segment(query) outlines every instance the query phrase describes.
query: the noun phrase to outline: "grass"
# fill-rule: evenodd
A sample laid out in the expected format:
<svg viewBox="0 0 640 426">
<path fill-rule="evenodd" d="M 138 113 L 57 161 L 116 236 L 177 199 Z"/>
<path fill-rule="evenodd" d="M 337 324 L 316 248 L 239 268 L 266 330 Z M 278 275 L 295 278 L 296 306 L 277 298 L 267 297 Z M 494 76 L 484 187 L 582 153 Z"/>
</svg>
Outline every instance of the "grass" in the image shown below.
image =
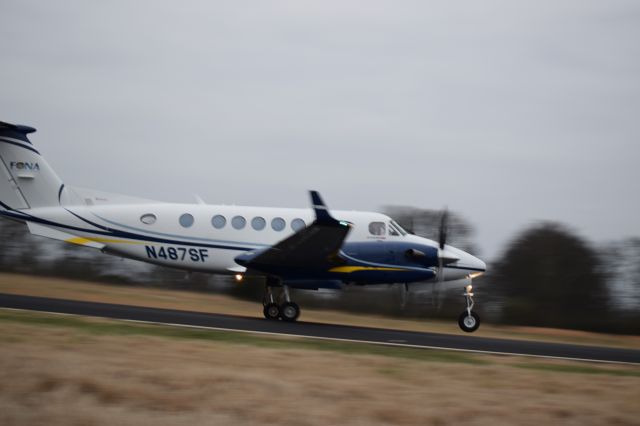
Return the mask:
<svg viewBox="0 0 640 426">
<path fill-rule="evenodd" d="M 189 327 L 142 324 L 112 320 L 99 320 L 74 316 L 45 314 L 25 312 L 8 311 L 0 309 L 0 321 L 15 322 L 40 326 L 72 328 L 93 335 L 113 335 L 118 336 L 137 335 L 179 339 L 196 340 L 247 345 L 278 349 L 299 349 L 357 354 L 378 355 L 382 356 L 424 361 L 450 362 L 482 365 L 488 362 L 475 356 L 459 352 L 400 347 L 362 343 L 344 342 L 320 339 L 309 339 L 258 335 L 244 332 L 223 331 Z"/>
<path fill-rule="evenodd" d="M 539 363 L 519 363 L 517 364 L 513 364 L 514 367 L 548 372 L 559 373 L 595 374 L 598 375 L 603 374 L 608 375 L 621 376 L 640 377 L 640 370 L 606 369 L 583 365 L 551 364 Z"/>
<path fill-rule="evenodd" d="M 117 320 L 0 309 L 0 425 L 72 425 L 153 424 L 157 426 L 181 424 L 216 425 L 273 425 L 287 423 L 306 426 L 335 425 L 417 425 L 570 424 L 593 425 L 609 424 L 634 425 L 640 416 L 640 367 L 599 365 L 581 362 L 550 360 L 296 338 L 139 323 Z"/>
</svg>

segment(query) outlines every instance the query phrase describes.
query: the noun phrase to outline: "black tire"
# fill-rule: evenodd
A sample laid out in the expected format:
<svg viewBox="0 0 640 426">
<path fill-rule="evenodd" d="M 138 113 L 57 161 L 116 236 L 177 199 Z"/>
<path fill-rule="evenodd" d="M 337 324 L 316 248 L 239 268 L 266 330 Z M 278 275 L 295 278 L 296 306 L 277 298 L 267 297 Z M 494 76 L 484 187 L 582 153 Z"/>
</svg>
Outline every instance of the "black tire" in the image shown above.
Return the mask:
<svg viewBox="0 0 640 426">
<path fill-rule="evenodd" d="M 471 311 L 471 315 L 469 316 L 466 310 L 459 316 L 458 323 L 462 331 L 470 333 L 476 331 L 480 325 L 480 317 L 473 311 Z"/>
<path fill-rule="evenodd" d="M 263 313 L 266 319 L 272 320 L 276 320 L 279 319 L 280 315 L 280 307 L 275 303 L 269 303 L 264 306 Z"/>
<path fill-rule="evenodd" d="M 298 318 L 300 314 L 300 308 L 296 303 L 292 302 L 286 302 L 280 306 L 280 316 L 283 321 L 291 322 L 295 322 Z"/>
</svg>

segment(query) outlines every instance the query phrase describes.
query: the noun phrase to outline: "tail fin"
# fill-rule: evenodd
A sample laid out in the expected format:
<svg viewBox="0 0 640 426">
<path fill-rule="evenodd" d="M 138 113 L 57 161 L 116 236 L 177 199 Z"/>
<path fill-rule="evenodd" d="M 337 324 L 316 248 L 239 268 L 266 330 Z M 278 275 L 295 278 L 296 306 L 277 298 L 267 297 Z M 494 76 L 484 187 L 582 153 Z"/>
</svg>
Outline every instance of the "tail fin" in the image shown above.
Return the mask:
<svg viewBox="0 0 640 426">
<path fill-rule="evenodd" d="M 37 130 L 31 127 L 0 122 L 0 206 L 6 209 L 25 209 L 58 205 L 63 186 L 62 181 L 30 142 L 27 135 Z"/>
</svg>

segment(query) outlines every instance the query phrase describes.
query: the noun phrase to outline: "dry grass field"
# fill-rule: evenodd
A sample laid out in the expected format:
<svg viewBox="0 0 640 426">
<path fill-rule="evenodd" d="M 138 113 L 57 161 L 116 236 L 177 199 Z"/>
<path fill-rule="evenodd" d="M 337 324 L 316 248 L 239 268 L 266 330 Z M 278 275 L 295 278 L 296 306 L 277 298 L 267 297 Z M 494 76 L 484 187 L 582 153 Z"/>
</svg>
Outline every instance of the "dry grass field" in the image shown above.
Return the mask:
<svg viewBox="0 0 640 426">
<path fill-rule="evenodd" d="M 236 299 L 223 295 L 159 289 L 121 286 L 52 278 L 0 273 L 0 293 L 7 293 L 118 304 L 129 304 L 142 306 L 258 317 L 262 317 L 260 304 Z M 498 326 L 484 323 L 474 335 L 478 336 L 563 342 L 568 343 L 640 348 L 640 336 L 620 336 L 580 331 L 528 327 Z M 374 327 L 415 331 L 463 334 L 459 329 L 455 317 L 448 321 L 403 320 L 371 315 L 364 315 L 333 311 L 303 308 L 301 320 L 305 321 Z"/>
<path fill-rule="evenodd" d="M 627 425 L 640 424 L 640 368 L 633 367 L 466 354 L 424 350 L 274 338 L 233 333 L 136 324 L 79 317 L 33 313 L 0 309 L 0 425 L 165 425 L 186 424 L 209 425 L 388 425 L 479 425 L 506 424 Z"/>
</svg>

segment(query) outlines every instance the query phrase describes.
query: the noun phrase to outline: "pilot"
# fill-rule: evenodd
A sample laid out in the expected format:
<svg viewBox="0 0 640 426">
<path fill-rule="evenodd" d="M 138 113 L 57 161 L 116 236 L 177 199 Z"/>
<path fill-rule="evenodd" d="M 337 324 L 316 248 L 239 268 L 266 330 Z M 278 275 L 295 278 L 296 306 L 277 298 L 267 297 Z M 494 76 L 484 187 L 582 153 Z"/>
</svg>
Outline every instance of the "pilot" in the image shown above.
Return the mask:
<svg viewBox="0 0 640 426">
<path fill-rule="evenodd" d="M 369 230 L 372 235 L 381 236 L 385 235 L 385 224 L 382 222 L 371 222 L 369 226 Z"/>
</svg>

